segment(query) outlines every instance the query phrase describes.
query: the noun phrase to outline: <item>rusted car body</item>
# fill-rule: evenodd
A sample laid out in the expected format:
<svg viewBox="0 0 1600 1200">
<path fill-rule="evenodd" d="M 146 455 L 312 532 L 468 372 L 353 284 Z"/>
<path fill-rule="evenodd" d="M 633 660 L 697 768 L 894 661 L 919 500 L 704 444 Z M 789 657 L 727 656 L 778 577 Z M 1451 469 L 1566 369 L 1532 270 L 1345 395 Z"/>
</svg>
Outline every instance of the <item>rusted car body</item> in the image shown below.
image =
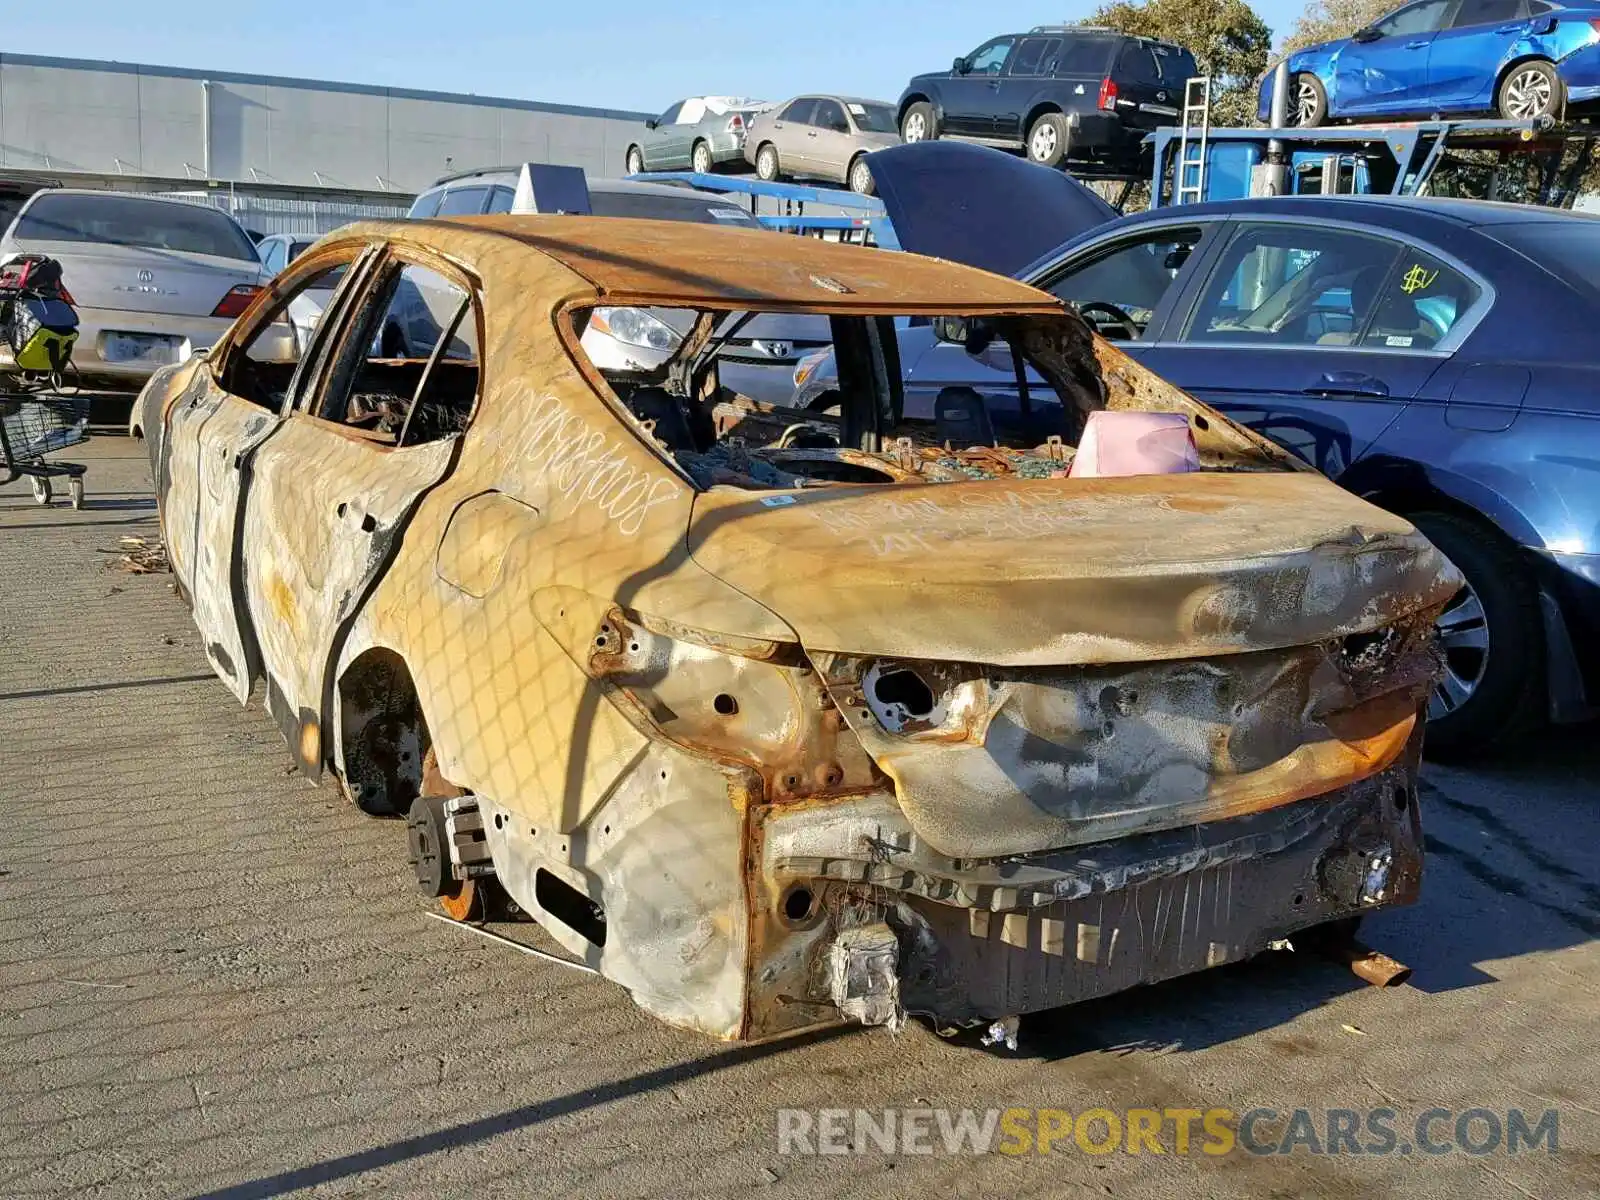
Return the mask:
<svg viewBox="0 0 1600 1200">
<path fill-rule="evenodd" d="M 349 226 L 297 260 L 206 359 L 162 371 L 141 398 L 170 556 L 216 670 L 242 702 L 258 684 L 306 774 L 329 772 L 370 813 L 410 814 L 414 862 L 453 916 L 472 919 L 495 891 L 661 1019 L 724 1039 L 753 1039 L 846 1019 L 893 1024 L 914 1012 L 951 1027 L 1038 1010 L 1242 958 L 1297 930 L 1415 899 L 1423 858 L 1415 795 L 1423 702 L 1435 665 L 1430 622 L 1459 584 L 1451 567 L 1408 523 L 1354 498 L 1135 365 L 1048 296 L 1010 280 L 928 259 L 731 229 L 564 216 Z M 1184 413 L 1204 469 L 1182 475 L 1071 479 L 1074 428 L 1035 447 L 955 449 L 895 426 L 884 317 L 956 315 L 1001 331 L 1079 417 L 1102 408 Z M 865 398 L 847 398 L 831 445 L 826 417 L 762 411 L 693 366 L 734 311 L 828 314 L 842 366 Z M 579 348 L 590 311 L 620 305 L 696 310 L 682 360 L 660 389 L 600 375 Z M 381 359 L 375 313 L 400 270 L 458 297 L 427 363 Z M 271 350 L 296 290 L 334 278 L 338 288 L 308 346 Z M 687 412 L 694 437 L 667 428 Z"/>
</svg>

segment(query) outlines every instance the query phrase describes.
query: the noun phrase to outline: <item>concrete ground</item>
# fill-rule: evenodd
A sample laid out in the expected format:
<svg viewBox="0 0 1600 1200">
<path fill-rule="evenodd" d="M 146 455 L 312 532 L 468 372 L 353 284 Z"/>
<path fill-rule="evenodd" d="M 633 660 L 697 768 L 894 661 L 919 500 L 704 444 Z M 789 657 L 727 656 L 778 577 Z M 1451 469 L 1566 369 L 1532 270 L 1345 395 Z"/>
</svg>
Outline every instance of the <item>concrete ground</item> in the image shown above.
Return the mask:
<svg viewBox="0 0 1600 1200">
<path fill-rule="evenodd" d="M 1541 738 L 1516 759 L 1470 769 L 1429 768 L 1423 800 L 1430 855 L 1421 906 L 1372 920 L 1367 939 L 1416 968 L 1411 986 L 1378 992 L 1328 963 L 1287 953 L 1024 1021 L 1019 1051 L 996 1053 L 925 1030 L 851 1032 L 734 1049 L 660 1026 L 611 984 L 515 954 L 428 918 L 408 876 L 403 825 L 364 818 L 333 791 L 295 778 L 276 730 L 259 706 L 241 710 L 210 675 L 188 615 L 163 576 L 111 571 L 120 535 L 157 536 L 142 447 L 109 436 L 87 446 L 89 507 L 36 509 L 22 484 L 0 489 L 0 1196 L 455 1196 L 735 1194 L 810 1195 L 1557 1197 L 1600 1194 L 1600 741 L 1593 727 Z M 1421 1155 L 1087 1155 L 1065 1140 L 1051 1156 L 780 1155 L 779 1108 L 1007 1107 L 1304 1109 L 1393 1107 L 1403 1143 L 1425 1109 L 1560 1110 L 1557 1152 Z"/>
</svg>

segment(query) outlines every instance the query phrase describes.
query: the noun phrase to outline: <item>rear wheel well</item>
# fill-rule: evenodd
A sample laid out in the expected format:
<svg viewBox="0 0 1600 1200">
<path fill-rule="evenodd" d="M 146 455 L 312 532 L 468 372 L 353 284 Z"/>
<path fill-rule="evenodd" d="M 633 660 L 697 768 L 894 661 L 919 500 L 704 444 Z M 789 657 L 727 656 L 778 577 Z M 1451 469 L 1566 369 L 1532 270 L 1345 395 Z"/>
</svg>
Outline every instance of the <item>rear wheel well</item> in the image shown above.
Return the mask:
<svg viewBox="0 0 1600 1200">
<path fill-rule="evenodd" d="M 908 111 L 914 104 L 921 102 L 933 104 L 937 111 L 937 106 L 930 96 L 918 93 L 906 96 L 899 106 L 897 114 L 897 128 L 903 125 Z"/>
<path fill-rule="evenodd" d="M 1500 70 L 1495 78 L 1490 98 L 1490 105 L 1497 108 L 1499 100 L 1500 90 L 1509 74 L 1518 67 L 1531 62 L 1540 62 L 1553 67 L 1555 62 L 1545 55 L 1529 53 L 1521 55 L 1506 63 Z"/>
<path fill-rule="evenodd" d="M 1025 138 L 1031 130 L 1041 115 L 1048 113 L 1062 113 L 1063 111 L 1059 104 L 1047 101 L 1036 104 L 1028 113 L 1023 124 L 1022 134 Z"/>
<path fill-rule="evenodd" d="M 375 815 L 404 815 L 421 790 L 424 760 L 432 742 L 412 677 L 403 656 L 381 646 L 364 652 L 338 677 L 339 731 L 342 764 L 341 783 L 350 799 L 365 812 Z"/>
</svg>

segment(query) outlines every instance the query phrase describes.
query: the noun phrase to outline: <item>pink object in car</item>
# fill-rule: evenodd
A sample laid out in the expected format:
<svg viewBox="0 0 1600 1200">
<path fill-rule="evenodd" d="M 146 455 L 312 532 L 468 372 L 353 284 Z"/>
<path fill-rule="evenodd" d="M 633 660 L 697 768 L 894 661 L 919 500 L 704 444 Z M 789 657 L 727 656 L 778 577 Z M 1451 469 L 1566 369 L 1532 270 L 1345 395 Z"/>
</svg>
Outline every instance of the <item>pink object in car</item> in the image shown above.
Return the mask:
<svg viewBox="0 0 1600 1200">
<path fill-rule="evenodd" d="M 1199 470 L 1197 448 L 1186 417 L 1181 414 L 1148 412 L 1097 411 L 1090 414 L 1070 471 L 1072 478 L 1089 478 L 1184 473 Z"/>
</svg>

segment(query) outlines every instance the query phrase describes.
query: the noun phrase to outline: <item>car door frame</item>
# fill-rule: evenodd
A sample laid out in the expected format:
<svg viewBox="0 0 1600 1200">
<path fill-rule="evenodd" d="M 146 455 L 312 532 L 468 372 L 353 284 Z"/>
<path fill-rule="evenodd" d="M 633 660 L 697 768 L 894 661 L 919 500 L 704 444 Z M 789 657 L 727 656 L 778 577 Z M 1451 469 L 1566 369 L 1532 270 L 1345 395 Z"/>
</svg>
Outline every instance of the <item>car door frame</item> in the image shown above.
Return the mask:
<svg viewBox="0 0 1600 1200">
<path fill-rule="evenodd" d="M 686 100 L 680 99 L 651 120 L 652 124 L 646 124 L 640 146 L 644 169 L 650 171 L 666 169 L 666 163 L 670 156 L 670 134 L 664 131 L 676 128 L 676 119 L 681 113 Z M 664 118 L 672 117 L 670 122 Z"/>
<path fill-rule="evenodd" d="M 1030 33 L 1019 36 L 1003 68 L 1002 83 L 995 95 L 993 136 L 1012 142 L 1023 143 L 1029 131 L 1023 126 L 1027 118 L 1026 106 L 1052 81 L 1055 63 L 1064 44 L 1064 35 L 1060 33 Z M 1044 42 L 1040 56 L 1030 73 L 1020 74 L 1015 71 L 1021 48 L 1030 41 Z"/>
<path fill-rule="evenodd" d="M 810 169 L 818 176 L 836 181 L 846 181 L 849 161 L 853 158 L 851 124 L 843 102 L 832 96 L 819 96 L 812 111 L 808 139 L 812 142 L 809 154 Z M 844 123 L 844 130 L 837 131 L 820 123 L 821 111 L 824 105 L 834 105 Z M 838 161 L 839 153 L 843 153 L 843 161 Z"/>
<path fill-rule="evenodd" d="M 1393 115 L 1427 108 L 1428 64 L 1433 40 L 1448 27 L 1460 0 L 1415 0 L 1383 16 L 1373 27 L 1408 9 L 1438 2 L 1443 2 L 1443 15 L 1435 28 L 1425 33 L 1399 34 L 1358 43 L 1352 36 L 1340 50 L 1334 62 L 1334 86 L 1330 101 L 1335 115 Z M 1399 97 L 1374 102 L 1364 88 L 1361 93 L 1362 100 L 1353 108 L 1341 83 L 1347 57 L 1361 63 L 1374 45 L 1387 52 L 1414 51 L 1420 56 L 1420 69 L 1415 73 L 1421 84 L 1404 90 Z"/>
<path fill-rule="evenodd" d="M 370 354 L 363 328 L 366 298 L 387 283 L 390 271 L 418 265 L 461 287 L 470 299 L 480 362 L 473 416 L 484 392 L 484 312 L 480 282 L 461 265 L 420 245 L 383 243 L 356 285 L 346 293 L 337 320 L 323 335 L 322 348 L 271 437 L 258 446 L 248 462 L 252 484 L 241 505 L 242 578 L 247 618 L 254 627 L 269 710 L 285 735 L 301 771 L 316 779 L 337 743 L 334 696 L 337 666 L 346 638 L 398 552 L 410 523 L 425 498 L 452 474 L 465 434 L 457 434 L 413 445 L 386 445 L 348 426 L 317 415 L 332 382 L 332 370 L 354 338 L 365 338 L 355 352 Z M 283 576 L 291 571 L 302 581 L 318 578 L 321 586 L 293 594 Z M 321 485 L 341 498 L 326 510 L 315 507 Z M 365 478 L 340 475 L 347 459 L 367 469 Z M 306 447 L 330 470 L 314 471 Z M 270 579 L 263 576 L 268 563 L 282 566 Z"/>
<path fill-rule="evenodd" d="M 241 536 L 253 456 L 262 444 L 274 435 L 327 348 L 330 332 L 377 257 L 374 244 L 362 242 L 338 244 L 308 253 L 285 270 L 289 273 L 244 314 L 224 345 L 219 346 L 169 412 L 157 475 L 163 503 L 162 521 L 170 545 L 185 548 L 174 556 L 174 569 L 188 590 L 190 603 L 212 667 L 241 703 L 246 702 L 260 676 L 260 656 L 244 603 Z M 322 273 L 341 264 L 347 267 L 307 346 L 303 347 L 277 410 L 229 392 L 224 385 L 236 356 L 245 352 L 273 324 L 288 317 L 289 305 Z M 181 495 L 187 486 L 193 493 L 193 513 L 174 512 L 173 490 Z M 192 531 L 173 531 L 174 519 L 187 519 Z M 174 488 L 174 470 L 184 474 Z"/>
<path fill-rule="evenodd" d="M 1531 11 L 1524 15 L 1461 26 L 1454 24 L 1466 0 L 1457 0 L 1450 12 L 1447 24 L 1438 30 L 1430 44 L 1425 98 L 1427 105 L 1439 107 L 1443 111 L 1463 111 L 1494 107 L 1494 89 L 1500 66 L 1506 61 L 1516 43 L 1527 36 L 1534 20 Z M 1484 39 L 1484 44 L 1495 46 L 1494 58 L 1480 57 L 1476 91 L 1441 94 L 1449 82 L 1435 78 L 1435 65 L 1441 40 L 1450 39 L 1454 35 Z M 1526 0 L 1522 0 L 1520 8 L 1528 8 Z"/>
<path fill-rule="evenodd" d="M 813 112 L 817 97 L 813 95 L 799 95 L 786 102 L 771 119 L 769 135 L 764 139 L 773 145 L 778 156 L 780 174 L 805 174 L 806 167 L 802 144 L 806 141 L 806 131 L 809 127 L 810 110 L 801 117 L 789 115 L 797 105 L 810 105 Z"/>
<path fill-rule="evenodd" d="M 944 133 L 957 137 L 967 137 L 981 140 L 995 138 L 996 119 L 994 115 L 997 103 L 996 95 L 1006 76 L 1006 72 L 1019 44 L 1025 35 L 1005 34 L 990 38 L 963 57 L 969 62 L 985 49 L 1002 42 L 1009 42 L 1005 56 L 995 74 L 974 75 L 970 70 L 964 73 L 951 72 L 941 96 L 940 126 Z M 959 98 L 961 103 L 955 110 L 959 116 L 952 120 L 950 96 Z"/>
</svg>

